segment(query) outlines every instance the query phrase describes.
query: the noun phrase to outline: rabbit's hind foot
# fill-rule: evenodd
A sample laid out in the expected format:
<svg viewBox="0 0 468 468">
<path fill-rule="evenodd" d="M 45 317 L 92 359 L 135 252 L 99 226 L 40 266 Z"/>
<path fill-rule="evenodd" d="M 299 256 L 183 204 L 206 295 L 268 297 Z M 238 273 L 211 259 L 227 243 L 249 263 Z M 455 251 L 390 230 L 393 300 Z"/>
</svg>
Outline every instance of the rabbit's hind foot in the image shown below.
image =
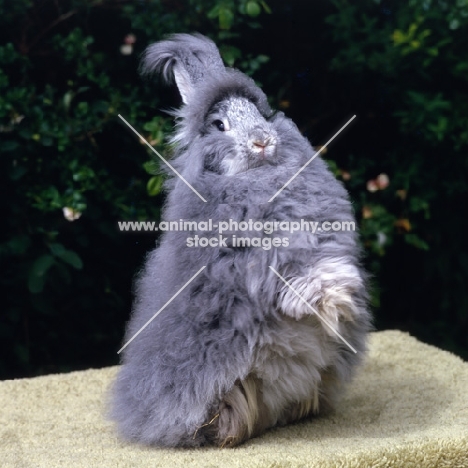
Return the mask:
<svg viewBox="0 0 468 468">
<path fill-rule="evenodd" d="M 217 413 L 212 417 L 210 421 L 200 427 L 197 431 L 203 431 L 204 436 L 214 444 L 221 448 L 229 448 L 234 447 L 253 437 L 255 437 L 265 432 L 273 423 L 268 407 L 263 403 L 262 381 L 253 375 L 249 375 L 246 379 L 236 382 L 235 386 L 226 394 L 219 406 Z"/>
</svg>

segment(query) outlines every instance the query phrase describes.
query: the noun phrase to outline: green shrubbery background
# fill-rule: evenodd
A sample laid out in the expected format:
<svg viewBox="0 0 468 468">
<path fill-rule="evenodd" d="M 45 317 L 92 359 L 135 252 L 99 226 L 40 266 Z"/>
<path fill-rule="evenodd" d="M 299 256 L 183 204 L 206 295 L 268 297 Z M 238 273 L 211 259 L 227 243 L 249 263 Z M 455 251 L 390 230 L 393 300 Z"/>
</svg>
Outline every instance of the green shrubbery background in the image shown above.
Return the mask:
<svg viewBox="0 0 468 468">
<path fill-rule="evenodd" d="M 120 113 L 160 151 L 173 123 L 160 109 L 179 104 L 178 92 L 140 79 L 137 59 L 146 46 L 169 33 L 199 31 L 212 37 L 219 45 L 226 62 L 252 75 L 264 87 L 274 107 L 282 109 L 295 120 L 314 145 L 322 144 L 355 113 L 358 119 L 328 148 L 325 155 L 335 173 L 351 191 L 367 255 L 366 262 L 374 276 L 373 303 L 377 328 L 399 327 L 422 339 L 468 358 L 468 253 L 466 249 L 468 172 L 468 59 L 466 41 L 468 30 L 468 1 L 412 0 L 406 2 L 367 0 L 357 3 L 350 0 L 317 1 L 187 0 L 106 1 L 74 0 L 0 0 L 0 205 L 3 228 L 0 235 L 1 278 L 0 377 L 7 378 L 114 364 L 130 308 L 132 279 L 156 238 L 146 233 L 121 234 L 116 220 L 158 220 L 164 197 L 150 152 L 116 117 Z"/>
</svg>

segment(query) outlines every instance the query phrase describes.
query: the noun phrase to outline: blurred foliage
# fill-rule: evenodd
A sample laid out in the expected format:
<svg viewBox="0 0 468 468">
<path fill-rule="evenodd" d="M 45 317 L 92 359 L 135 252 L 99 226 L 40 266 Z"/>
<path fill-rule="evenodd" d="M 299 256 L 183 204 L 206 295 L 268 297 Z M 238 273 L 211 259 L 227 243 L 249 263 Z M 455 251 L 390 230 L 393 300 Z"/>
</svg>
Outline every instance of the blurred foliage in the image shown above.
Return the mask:
<svg viewBox="0 0 468 468">
<path fill-rule="evenodd" d="M 468 224 L 461 201 L 468 196 L 468 58 L 465 39 L 468 35 L 468 1 L 412 0 L 405 2 L 378 0 L 362 2 L 358 6 L 351 1 L 332 0 L 336 10 L 324 20 L 329 28 L 328 37 L 337 48 L 330 62 L 330 72 L 356 91 L 354 100 L 346 97 L 348 104 L 356 103 L 356 111 L 365 118 L 362 145 L 349 155 L 347 165 L 348 185 L 361 216 L 361 229 L 371 269 L 377 276 L 373 302 L 380 307 L 376 314 L 378 327 L 398 327 L 409 331 L 420 338 L 468 357 L 468 257 L 467 246 Z"/>
<path fill-rule="evenodd" d="M 2 303 L 0 376 L 33 375 L 115 362 L 124 322 L 128 317 L 132 279 L 146 252 L 155 244 L 151 234 L 135 237 L 118 232 L 117 220 L 160 219 L 162 177 L 151 153 L 117 117 L 120 113 L 157 148 L 161 148 L 173 122 L 159 108 L 173 106 L 178 98 L 175 91 L 168 93 L 166 101 L 158 99 L 154 83 L 142 82 L 137 73 L 139 56 L 147 45 L 170 33 L 198 30 L 210 35 L 220 44 L 225 60 L 252 75 L 267 59 L 263 55 L 242 54 L 235 43 L 241 32 L 260 28 L 257 17 L 270 10 L 264 1 L 171 1 L 63 0 L 19 1 L 0 0 L 0 94 L 1 212 L 4 227 L 0 237 Z"/>
<path fill-rule="evenodd" d="M 373 301 L 378 328 L 395 327 L 410 331 L 422 339 L 468 357 L 468 254 L 466 250 L 467 222 L 462 202 L 468 192 L 468 58 L 465 44 L 468 30 L 468 1 L 411 0 L 407 2 L 366 0 L 357 5 L 350 0 L 305 1 L 199 0 L 37 0 L 0 1 L 0 96 L 1 212 L 4 227 L 0 236 L 2 306 L 0 328 L 1 349 L 0 376 L 9 377 L 63 371 L 115 363 L 125 321 L 129 318 L 131 280 L 156 238 L 148 233 L 122 234 L 117 230 L 117 220 L 158 220 L 163 199 L 159 164 L 150 151 L 117 117 L 121 113 L 157 150 L 164 150 L 165 137 L 172 129 L 172 120 L 160 110 L 178 105 L 177 90 L 158 87 L 138 77 L 138 58 L 146 46 L 169 33 L 199 31 L 215 39 L 226 63 L 239 68 L 262 83 L 273 105 L 291 115 L 314 145 L 325 141 L 355 113 L 358 119 L 323 152 L 333 170 L 351 193 L 360 225 L 368 266 L 374 275 Z"/>
</svg>

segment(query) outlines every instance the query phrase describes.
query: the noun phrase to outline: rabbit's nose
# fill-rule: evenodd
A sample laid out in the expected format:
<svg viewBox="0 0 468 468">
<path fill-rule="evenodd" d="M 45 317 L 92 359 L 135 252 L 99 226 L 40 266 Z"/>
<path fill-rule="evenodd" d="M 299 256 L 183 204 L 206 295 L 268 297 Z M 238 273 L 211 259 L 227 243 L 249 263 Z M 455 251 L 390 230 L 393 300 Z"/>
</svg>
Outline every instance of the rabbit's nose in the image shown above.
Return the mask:
<svg viewBox="0 0 468 468">
<path fill-rule="evenodd" d="M 262 160 L 263 159 L 266 158 L 265 149 L 268 145 L 266 141 L 264 140 L 254 140 L 252 143 L 254 152 L 258 154 Z"/>
<path fill-rule="evenodd" d="M 252 148 L 254 152 L 260 154 L 261 158 L 265 158 L 270 154 L 271 147 L 275 145 L 275 139 L 271 135 L 261 134 L 253 134 L 252 143 Z"/>
<path fill-rule="evenodd" d="M 266 145 L 267 147 L 267 143 L 263 141 L 253 141 L 253 145 L 258 148 L 263 149 L 264 149 Z"/>
</svg>

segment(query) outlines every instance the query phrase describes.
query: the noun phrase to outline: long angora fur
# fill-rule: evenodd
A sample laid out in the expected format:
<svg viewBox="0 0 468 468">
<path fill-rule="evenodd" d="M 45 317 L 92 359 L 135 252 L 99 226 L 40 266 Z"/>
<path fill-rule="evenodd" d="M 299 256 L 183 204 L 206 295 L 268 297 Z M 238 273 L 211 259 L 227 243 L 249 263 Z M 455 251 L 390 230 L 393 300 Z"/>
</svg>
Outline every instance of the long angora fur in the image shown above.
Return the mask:
<svg viewBox="0 0 468 468">
<path fill-rule="evenodd" d="M 370 328 L 365 275 L 360 265 L 360 251 L 356 232 L 327 230 L 287 232 L 233 231 L 222 233 L 227 243 L 218 247 L 187 247 L 187 237 L 218 237 L 218 232 L 189 231 L 165 231 L 158 247 L 149 254 L 137 282 L 133 314 L 126 330 L 125 344 L 172 298 L 162 312 L 124 349 L 122 365 L 112 390 L 111 414 L 123 438 L 157 446 L 199 446 L 209 444 L 232 447 L 274 426 L 286 424 L 330 408 L 342 384 L 349 380 L 365 352 L 366 336 Z M 177 111 L 176 154 L 172 164 L 205 202 L 178 176 L 171 177 L 166 184 L 168 195 L 163 218 L 167 221 L 229 221 L 355 221 L 347 193 L 318 156 L 272 200 L 273 195 L 316 154 L 292 121 L 279 112 L 273 113 L 263 92 L 244 73 L 224 67 L 215 43 L 200 35 L 177 34 L 148 48 L 143 63 L 143 72 L 162 73 L 167 80 L 174 77 L 185 104 Z M 233 245 L 233 234 L 250 240 L 254 246 Z M 185 289 L 173 297 L 202 267 L 206 266 Z M 268 242 L 278 236 L 282 244 L 268 248 Z M 289 282 L 287 286 L 276 272 Z"/>
</svg>

